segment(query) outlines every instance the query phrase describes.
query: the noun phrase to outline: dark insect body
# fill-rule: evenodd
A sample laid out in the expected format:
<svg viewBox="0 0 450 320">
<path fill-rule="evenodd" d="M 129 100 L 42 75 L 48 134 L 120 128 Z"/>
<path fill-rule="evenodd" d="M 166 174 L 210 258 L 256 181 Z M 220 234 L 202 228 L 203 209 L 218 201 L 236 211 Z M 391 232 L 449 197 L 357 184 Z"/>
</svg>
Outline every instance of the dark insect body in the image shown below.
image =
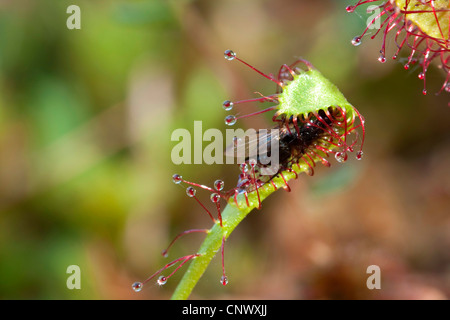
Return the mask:
<svg viewBox="0 0 450 320">
<path fill-rule="evenodd" d="M 346 121 L 345 111 L 338 107 L 330 107 L 326 111 L 320 110 L 305 117 L 304 115 L 292 116 L 288 118 L 284 115 L 280 115 L 280 119 L 273 120 L 279 123 L 274 129 L 279 129 L 279 166 L 278 170 L 275 174 L 267 176 L 261 174 L 261 169 L 271 165 L 261 163 L 261 157 L 271 157 L 272 153 L 269 134 L 267 139 L 265 136 L 258 136 L 259 143 L 266 143 L 267 155 L 258 155 L 255 162 L 252 165 L 250 156 L 245 159 L 245 165 L 241 165 L 242 171 L 236 188 L 227 192 L 226 196 L 230 196 L 243 193 L 246 194 L 256 190 L 266 183 L 271 182 L 275 177 L 279 176 L 283 178 L 283 171 L 292 171 L 293 166 L 299 166 L 300 163 L 305 163 L 309 168 L 308 174 L 313 176 L 315 163 L 314 158 L 319 158 L 324 165 L 330 166 L 330 162 L 326 159 L 330 153 L 334 153 L 337 160 L 341 162 L 346 161 L 346 155 L 345 150 L 352 150 L 356 140 L 349 146 L 346 142 L 346 137 L 354 130 L 349 130 Z M 344 152 L 335 151 L 332 149 L 340 149 L 344 149 Z M 289 190 L 287 184 L 285 189 Z"/>
</svg>

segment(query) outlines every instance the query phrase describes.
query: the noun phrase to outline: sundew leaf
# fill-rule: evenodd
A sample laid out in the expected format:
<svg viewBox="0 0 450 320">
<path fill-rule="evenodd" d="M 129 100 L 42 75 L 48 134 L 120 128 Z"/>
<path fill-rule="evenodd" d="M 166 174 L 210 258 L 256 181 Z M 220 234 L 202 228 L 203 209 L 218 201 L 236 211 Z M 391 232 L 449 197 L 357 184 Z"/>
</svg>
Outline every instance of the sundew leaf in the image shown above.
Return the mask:
<svg viewBox="0 0 450 320">
<path fill-rule="evenodd" d="M 395 0 L 398 7 L 405 11 L 405 18 L 411 21 L 421 29 L 425 33 L 430 36 L 438 39 L 447 40 L 449 35 L 449 16 L 450 18 L 449 4 L 449 0 L 433 0 L 434 6 L 433 10 L 428 4 L 422 4 L 421 1 L 413 0 L 405 1 L 407 0 Z"/>
<path fill-rule="evenodd" d="M 186 195 L 196 200 L 208 214 L 214 223 L 211 229 L 193 229 L 180 233 L 169 246 L 182 235 L 194 232 L 206 232 L 206 238 L 197 252 L 171 261 L 154 273 L 143 282 L 135 282 L 131 287 L 137 292 L 141 290 L 144 284 L 159 276 L 156 283 L 163 286 L 170 277 L 186 263 L 191 262 L 181 281 L 173 294 L 172 299 L 187 299 L 216 253 L 221 251 L 222 259 L 222 276 L 219 283 L 225 285 L 229 282 L 225 272 L 224 255 L 224 248 L 226 240 L 239 223 L 255 208 L 260 209 L 263 201 L 274 192 L 281 189 L 290 190 L 289 181 L 298 178 L 302 172 L 313 176 L 315 164 L 320 163 L 329 167 L 328 155 L 333 154 L 338 162 L 346 162 L 348 152 L 353 152 L 360 137 L 354 130 L 362 128 L 361 148 L 357 153 L 356 158 L 361 160 L 365 131 L 364 118 L 346 99 L 337 88 L 306 60 L 299 59 L 290 66 L 283 65 L 278 74 L 278 78 L 266 75 L 237 57 L 233 51 L 225 50 L 224 57 L 228 60 L 238 60 L 266 78 L 276 83 L 283 92 L 256 100 L 270 100 L 279 104 L 262 111 L 277 110 L 273 118 L 274 124 L 283 132 L 278 141 L 285 143 L 284 152 L 282 164 L 268 174 L 265 165 L 261 159 L 268 156 L 268 151 L 256 160 L 249 158 L 239 165 L 241 172 L 237 186 L 227 191 L 223 191 L 223 180 L 215 180 L 214 188 L 185 180 L 178 174 L 173 175 L 172 179 L 175 184 L 186 183 Z M 217 220 L 196 196 L 195 187 L 211 192 L 211 200 L 217 206 Z M 161 273 L 177 264 L 180 264 L 166 277 Z M 227 203 L 225 210 L 220 209 L 219 199 L 225 199 Z M 237 121 L 229 121 L 230 115 L 225 118 L 225 124 L 232 125 Z M 246 116 L 254 116 L 262 113 L 258 112 Z M 167 255 L 168 250 L 164 250 L 162 254 Z M 226 103 L 226 111 L 231 110 Z M 231 116 L 233 120 L 239 117 Z M 301 65 L 305 70 L 297 66 Z"/>
</svg>

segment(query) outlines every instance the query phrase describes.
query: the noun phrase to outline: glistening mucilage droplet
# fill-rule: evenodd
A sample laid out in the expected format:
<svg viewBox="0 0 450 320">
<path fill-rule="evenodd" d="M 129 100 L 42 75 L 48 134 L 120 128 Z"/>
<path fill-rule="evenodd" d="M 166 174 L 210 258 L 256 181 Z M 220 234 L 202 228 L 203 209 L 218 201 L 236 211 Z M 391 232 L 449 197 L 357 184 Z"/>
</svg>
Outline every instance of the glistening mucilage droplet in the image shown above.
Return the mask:
<svg viewBox="0 0 450 320">
<path fill-rule="evenodd" d="M 336 160 L 341 163 L 344 163 L 348 158 L 348 156 L 346 152 L 337 152 L 335 155 Z"/>
<path fill-rule="evenodd" d="M 232 101 L 227 100 L 225 101 L 224 101 L 222 105 L 225 110 L 228 111 L 232 110 L 233 106 L 234 105 Z"/>
<path fill-rule="evenodd" d="M 224 55 L 225 59 L 230 60 L 231 60 L 235 59 L 236 55 L 232 50 L 226 50 L 224 53 Z"/>
<path fill-rule="evenodd" d="M 247 163 L 243 162 L 245 163 L 240 164 L 240 166 L 241 172 L 245 173 L 248 172 L 249 168 Z"/>
<path fill-rule="evenodd" d="M 363 156 L 363 151 L 358 151 L 356 155 L 356 159 L 359 160 L 361 160 Z"/>
<path fill-rule="evenodd" d="M 211 194 L 210 199 L 213 203 L 215 203 L 219 202 L 220 198 L 220 195 L 216 193 L 212 193 L 214 194 Z"/>
<path fill-rule="evenodd" d="M 357 46 L 361 45 L 362 41 L 360 36 L 357 36 L 353 38 L 351 42 L 353 46 Z"/>
<path fill-rule="evenodd" d="M 225 117 L 225 124 L 231 126 L 235 124 L 237 120 L 235 116 L 233 115 L 229 115 Z"/>
<path fill-rule="evenodd" d="M 142 290 L 143 286 L 144 285 L 140 282 L 136 282 L 132 284 L 132 289 L 136 292 L 140 292 Z"/>
<path fill-rule="evenodd" d="M 192 187 L 188 187 L 186 190 L 186 194 L 190 197 L 194 197 L 196 193 L 196 190 Z"/>
<path fill-rule="evenodd" d="M 161 286 L 167 283 L 167 278 L 164 276 L 160 276 L 157 280 L 157 284 Z"/>
<path fill-rule="evenodd" d="M 224 182 L 221 180 L 216 180 L 214 183 L 214 188 L 218 191 L 222 191 L 224 188 Z"/>
<path fill-rule="evenodd" d="M 444 89 L 446 92 L 450 92 L 450 83 L 447 83 L 444 87 Z"/>
<path fill-rule="evenodd" d="M 174 174 L 172 177 L 173 182 L 176 184 L 180 184 L 182 181 L 182 176 L 178 175 L 179 174 Z"/>
</svg>

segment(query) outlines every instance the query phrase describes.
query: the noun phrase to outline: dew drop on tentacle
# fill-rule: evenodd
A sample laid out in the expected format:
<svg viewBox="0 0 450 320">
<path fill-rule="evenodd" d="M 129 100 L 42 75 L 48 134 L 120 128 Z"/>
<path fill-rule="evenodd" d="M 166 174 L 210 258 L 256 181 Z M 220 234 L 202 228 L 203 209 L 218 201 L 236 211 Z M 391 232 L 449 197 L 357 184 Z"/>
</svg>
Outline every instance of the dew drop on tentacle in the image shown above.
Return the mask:
<svg viewBox="0 0 450 320">
<path fill-rule="evenodd" d="M 233 115 L 227 115 L 229 116 L 225 117 L 225 124 L 231 126 L 235 124 L 237 120 L 237 118 Z"/>
<path fill-rule="evenodd" d="M 363 157 L 363 151 L 358 151 L 356 155 L 356 159 L 359 160 L 361 160 Z"/>
<path fill-rule="evenodd" d="M 186 190 L 187 195 L 190 197 L 194 197 L 196 193 L 196 190 L 192 187 L 188 187 Z"/>
<path fill-rule="evenodd" d="M 167 282 L 167 278 L 164 276 L 160 276 L 157 280 L 157 284 L 161 286 L 166 284 Z"/>
<path fill-rule="evenodd" d="M 172 177 L 173 182 L 176 184 L 180 184 L 182 181 L 182 176 L 177 174 L 174 174 Z"/>
<path fill-rule="evenodd" d="M 214 188 L 218 191 L 222 191 L 224 188 L 224 182 L 221 180 L 216 180 L 214 183 Z"/>
<path fill-rule="evenodd" d="M 224 110 L 228 111 L 232 110 L 234 103 L 231 101 L 227 100 L 225 101 L 224 101 L 222 105 L 224 109 Z"/>
<path fill-rule="evenodd" d="M 225 286 L 226 285 L 228 284 L 228 280 L 227 276 L 222 276 L 220 280 L 220 283 Z"/>
<path fill-rule="evenodd" d="M 346 11 L 349 13 L 350 13 L 354 12 L 355 8 L 355 6 L 350 5 L 346 7 Z"/>
<path fill-rule="evenodd" d="M 444 88 L 444 89 L 446 92 L 450 92 L 450 83 L 447 83 Z"/>
<path fill-rule="evenodd" d="M 422 80 L 423 80 L 425 76 L 424 72 L 420 72 L 418 75 L 418 78 Z"/>
<path fill-rule="evenodd" d="M 386 62 L 386 58 L 384 54 L 381 54 L 378 59 L 379 62 L 384 63 Z"/>
<path fill-rule="evenodd" d="M 225 59 L 230 60 L 230 61 L 234 59 L 236 56 L 236 55 L 233 51 L 228 49 L 228 50 L 225 51 L 224 54 Z"/>
<path fill-rule="evenodd" d="M 213 203 L 215 203 L 219 202 L 220 198 L 220 195 L 216 193 L 212 193 L 214 194 L 211 194 L 210 199 Z"/>
<path fill-rule="evenodd" d="M 361 45 L 362 41 L 360 36 L 358 36 L 354 37 L 351 41 L 351 42 L 353 46 L 357 46 Z"/>
<path fill-rule="evenodd" d="M 337 152 L 335 155 L 336 160 L 341 163 L 344 163 L 348 158 L 348 156 L 346 152 Z"/>
<path fill-rule="evenodd" d="M 249 168 L 248 169 L 248 164 L 244 162 L 245 163 L 242 163 L 240 164 L 240 168 L 241 172 L 245 173 L 248 172 Z"/>
<path fill-rule="evenodd" d="M 140 292 L 142 290 L 143 286 L 144 285 L 140 282 L 136 282 L 132 284 L 132 289 L 136 292 Z"/>
</svg>

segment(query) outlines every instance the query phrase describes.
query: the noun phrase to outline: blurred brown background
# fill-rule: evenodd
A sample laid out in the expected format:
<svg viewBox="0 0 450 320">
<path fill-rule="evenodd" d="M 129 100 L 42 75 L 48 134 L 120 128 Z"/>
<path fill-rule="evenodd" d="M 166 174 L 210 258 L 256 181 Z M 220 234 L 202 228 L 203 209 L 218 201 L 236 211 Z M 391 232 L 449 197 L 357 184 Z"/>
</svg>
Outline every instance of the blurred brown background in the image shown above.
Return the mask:
<svg viewBox="0 0 450 320">
<path fill-rule="evenodd" d="M 279 191 L 263 202 L 263 210 L 252 212 L 228 238 L 225 255 L 229 284 L 225 287 L 219 284 L 221 273 L 220 257 L 215 258 L 191 296 L 195 299 L 449 299 L 450 295 L 450 148 L 448 94 L 435 95 L 445 78 L 434 66 L 427 73 L 428 95 L 423 96 L 417 68 L 405 71 L 400 61 L 388 60 L 384 65 L 377 62 L 381 40 L 364 38 L 362 46 L 353 47 L 349 41 L 364 30 L 366 14 L 363 9 L 350 15 L 344 8 L 355 1 L 236 0 L 56 1 L 1 1 L 0 7 L 0 299 L 168 299 L 186 268 L 173 276 L 165 286 L 147 285 L 139 294 L 130 290 L 133 281 L 142 280 L 168 262 L 160 254 L 174 236 L 185 229 L 210 227 L 211 223 L 201 208 L 170 180 L 174 172 L 189 180 L 211 185 L 215 179 L 222 178 L 230 189 L 237 181 L 238 168 L 225 165 L 174 165 L 170 160 L 172 130 L 179 128 L 193 129 L 193 120 L 203 120 L 203 130 L 214 127 L 225 131 L 223 101 L 258 97 L 255 93 L 272 94 L 276 89 L 273 83 L 235 61 L 224 61 L 223 50 L 232 49 L 242 58 L 266 73 L 276 73 L 281 65 L 302 57 L 309 60 L 342 90 L 345 96 L 366 118 L 367 133 L 363 161 L 333 162 L 331 168 L 319 167 L 313 177 L 303 175 L 291 182 L 292 192 Z M 204 237 L 193 234 L 176 243 L 169 258 L 195 253 Z M 73 264 L 81 267 L 81 291 L 66 288 L 66 267 Z M 67 8 L 72 3 L 81 7 L 81 30 L 66 29 Z M 366 284 L 368 265 L 381 267 L 381 290 L 368 290 Z M 269 123 L 262 116 L 237 123 L 245 128 Z M 258 104 L 247 104 L 242 113 L 258 110 Z M 209 204 L 207 192 L 198 192 L 199 197 Z"/>
</svg>

